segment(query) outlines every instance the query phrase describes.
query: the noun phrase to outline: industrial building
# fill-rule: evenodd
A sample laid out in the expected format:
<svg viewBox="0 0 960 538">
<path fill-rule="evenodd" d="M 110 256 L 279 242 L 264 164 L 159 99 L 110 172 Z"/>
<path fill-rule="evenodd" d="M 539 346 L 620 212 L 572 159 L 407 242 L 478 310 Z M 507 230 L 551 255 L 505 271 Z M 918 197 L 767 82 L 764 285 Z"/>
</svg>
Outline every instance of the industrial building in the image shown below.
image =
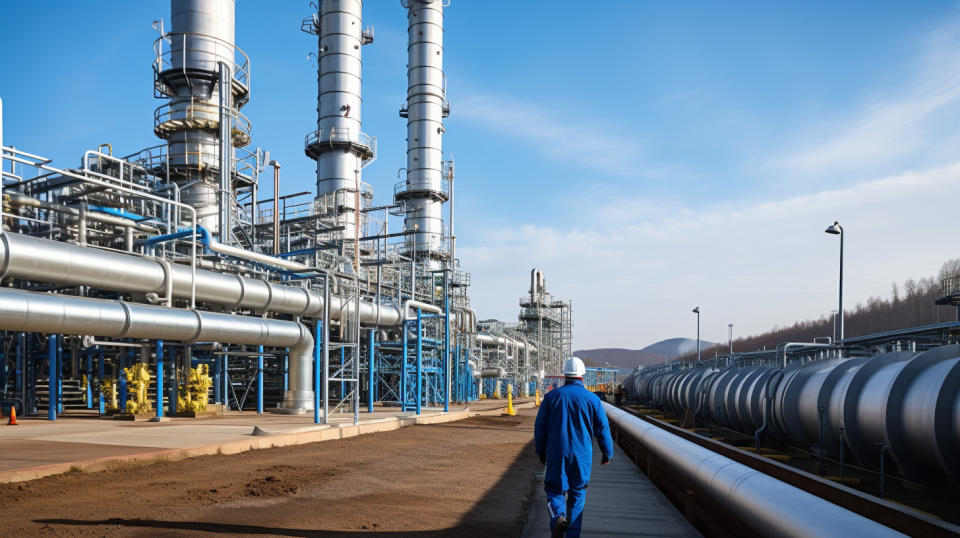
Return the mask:
<svg viewBox="0 0 960 538">
<path fill-rule="evenodd" d="M 454 162 L 443 153 L 444 120 L 450 113 L 443 63 L 443 1 L 404 0 L 396 15 L 408 18 L 407 99 L 399 114 L 407 126 L 405 178 L 395 185 L 376 185 L 388 200 L 374 197 L 374 186 L 364 181 L 363 169 L 377 158 L 377 138 L 362 130 L 362 51 L 375 40 L 372 28 L 364 28 L 362 0 L 324 0 L 302 21 L 301 30 L 315 39 L 317 66 L 316 130 L 305 134 L 302 157 L 316 162 L 315 192 L 283 194 L 282 166 L 255 142 L 255 119 L 244 115 L 244 106 L 257 96 L 251 83 L 257 60 L 242 52 L 233 0 L 171 0 L 168 22 L 159 21 L 152 65 L 153 78 L 155 147 L 122 149 L 117 141 L 77 149 L 80 167 L 56 166 L 40 148 L 16 147 L 17 132 L 7 132 L 3 142 L 0 319 L 3 347 L 0 375 L 0 400 L 21 415 L 44 415 L 51 420 L 78 407 L 113 414 L 160 417 L 214 410 L 247 410 L 313 414 L 318 423 L 338 413 L 354 416 L 379 404 L 418 412 L 483 397 L 532 394 L 571 350 L 572 305 L 547 293 L 542 271 L 533 269 L 529 294 L 521 298 L 519 323 L 479 322 L 469 300 L 470 273 L 457 260 L 454 221 Z"/>
</svg>

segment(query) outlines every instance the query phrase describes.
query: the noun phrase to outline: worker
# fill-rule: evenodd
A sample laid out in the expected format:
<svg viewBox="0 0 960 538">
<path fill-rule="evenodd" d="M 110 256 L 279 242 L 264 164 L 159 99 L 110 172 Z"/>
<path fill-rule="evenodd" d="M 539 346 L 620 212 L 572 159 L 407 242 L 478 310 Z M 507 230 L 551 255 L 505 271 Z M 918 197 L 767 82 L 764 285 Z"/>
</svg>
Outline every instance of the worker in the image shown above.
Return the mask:
<svg viewBox="0 0 960 538">
<path fill-rule="evenodd" d="M 580 537 L 586 489 L 590 479 L 593 456 L 592 437 L 596 437 L 601 451 L 601 465 L 607 465 L 612 457 L 613 446 L 607 418 L 600 399 L 583 386 L 585 366 L 582 360 L 576 357 L 570 357 L 564 362 L 563 371 L 565 382 L 563 386 L 547 393 L 540 406 L 535 423 L 535 450 L 542 464 L 546 465 L 544 484 L 550 518 L 550 526 L 553 537 Z"/>
<path fill-rule="evenodd" d="M 621 383 L 617 388 L 615 394 L 615 405 L 619 407 L 623 402 L 625 394 L 625 391 Z"/>
</svg>

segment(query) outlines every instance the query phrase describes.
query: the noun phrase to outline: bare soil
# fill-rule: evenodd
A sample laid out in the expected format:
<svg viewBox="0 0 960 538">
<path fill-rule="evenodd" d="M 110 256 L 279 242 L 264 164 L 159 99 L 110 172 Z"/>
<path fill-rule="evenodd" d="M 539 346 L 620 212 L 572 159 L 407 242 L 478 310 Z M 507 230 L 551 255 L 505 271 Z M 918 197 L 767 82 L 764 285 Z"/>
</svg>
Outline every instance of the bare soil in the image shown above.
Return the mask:
<svg viewBox="0 0 960 538">
<path fill-rule="evenodd" d="M 517 536 L 528 513 L 539 464 L 531 446 L 535 410 L 523 409 L 516 416 L 477 417 L 447 424 L 416 426 L 335 441 L 135 466 L 124 466 L 96 473 L 74 472 L 21 483 L 0 484 L 0 536 L 43 535 L 190 535 L 209 534 L 297 536 L 351 536 L 360 532 L 386 536 Z"/>
</svg>

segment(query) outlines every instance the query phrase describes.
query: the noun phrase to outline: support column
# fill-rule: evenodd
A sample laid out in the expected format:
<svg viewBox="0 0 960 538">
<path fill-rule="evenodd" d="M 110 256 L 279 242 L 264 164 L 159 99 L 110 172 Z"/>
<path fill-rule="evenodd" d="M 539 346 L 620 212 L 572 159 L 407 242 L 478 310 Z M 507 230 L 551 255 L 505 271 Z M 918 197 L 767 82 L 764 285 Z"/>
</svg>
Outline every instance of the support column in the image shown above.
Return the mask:
<svg viewBox="0 0 960 538">
<path fill-rule="evenodd" d="M 58 383 L 57 374 L 57 335 L 50 335 L 48 338 L 48 374 L 49 378 L 48 389 L 48 419 L 52 421 L 57 420 L 57 387 Z"/>
<path fill-rule="evenodd" d="M 320 423 L 321 395 L 321 390 L 323 390 L 324 398 L 324 418 L 323 422 L 326 423 L 326 396 L 326 388 L 321 382 L 321 377 L 326 378 L 323 374 L 322 351 L 327 345 L 325 336 L 323 332 L 324 326 L 323 322 L 317 321 L 315 328 L 317 342 L 322 342 L 323 348 L 319 345 L 314 345 L 314 424 Z M 326 312 L 326 303 L 323 308 Z"/>
<path fill-rule="evenodd" d="M 421 414 L 422 410 L 422 387 L 423 383 L 422 372 L 422 342 L 423 338 L 422 325 L 422 311 L 418 307 L 416 322 L 416 334 L 417 338 L 416 345 L 416 405 L 416 414 Z"/>
<path fill-rule="evenodd" d="M 262 414 L 264 410 L 264 396 L 263 392 L 264 388 L 264 370 L 263 347 L 261 344 L 258 348 L 257 371 L 257 413 Z"/>
<path fill-rule="evenodd" d="M 369 333 L 369 351 L 368 355 L 369 359 L 368 366 L 368 413 L 374 413 L 374 404 L 375 368 L 375 337 L 376 329 L 371 329 Z"/>
<path fill-rule="evenodd" d="M 169 385 L 167 388 L 168 392 L 167 399 L 168 411 L 168 415 L 172 416 L 176 415 L 177 411 L 178 388 L 176 351 L 174 351 L 170 372 L 171 377 Z"/>
<path fill-rule="evenodd" d="M 448 273 L 444 271 L 444 293 L 445 325 L 443 345 L 443 359 L 442 363 L 443 367 L 444 383 L 444 412 L 449 412 L 451 382 L 451 374 L 450 333 L 450 323 L 449 292 L 447 282 L 447 277 Z"/>
<path fill-rule="evenodd" d="M 164 415 L 163 402 L 164 367 L 163 344 L 163 340 L 156 340 L 156 417 L 161 419 Z"/>
<path fill-rule="evenodd" d="M 329 408 L 329 366 L 330 308 L 331 298 L 330 281 L 331 275 L 327 272 L 324 279 L 324 299 L 323 314 L 322 337 L 323 344 L 322 348 L 323 358 L 322 369 L 323 423 L 328 424 Z"/>
<path fill-rule="evenodd" d="M 106 404 L 103 389 L 103 383 L 105 376 L 105 354 L 103 346 L 98 346 L 98 392 L 99 414 L 104 415 L 106 412 Z"/>
<path fill-rule="evenodd" d="M 87 382 L 86 395 L 86 405 L 87 409 L 93 409 L 93 360 L 92 355 L 88 349 L 82 352 L 85 356 L 85 372 L 84 374 Z"/>
<path fill-rule="evenodd" d="M 401 411 L 404 412 L 407 410 L 407 399 L 406 395 L 407 389 L 407 360 L 408 348 L 407 325 L 407 320 L 403 319 L 401 324 L 402 330 L 401 374 L 400 385 L 400 389 Z M 407 314 L 403 313 L 404 317 Z"/>
</svg>

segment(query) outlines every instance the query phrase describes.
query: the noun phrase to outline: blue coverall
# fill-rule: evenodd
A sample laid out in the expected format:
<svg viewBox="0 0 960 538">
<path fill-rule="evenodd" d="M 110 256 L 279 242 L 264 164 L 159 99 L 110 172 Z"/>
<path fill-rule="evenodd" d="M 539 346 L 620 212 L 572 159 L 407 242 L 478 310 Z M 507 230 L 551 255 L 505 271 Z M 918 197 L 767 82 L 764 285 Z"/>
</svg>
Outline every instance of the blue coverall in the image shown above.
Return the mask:
<svg viewBox="0 0 960 538">
<path fill-rule="evenodd" d="M 593 455 L 592 437 L 596 436 L 602 455 L 608 458 L 612 456 L 613 446 L 607 418 L 598 396 L 588 391 L 580 379 L 567 379 L 563 386 L 547 393 L 542 402 L 535 423 L 535 449 L 537 454 L 547 460 L 544 482 L 550 516 L 550 528 L 554 530 L 558 517 L 565 516 L 569 522 L 567 537 L 579 537 L 581 528 L 583 508 L 585 504 L 585 490 L 590 479 Z"/>
</svg>

